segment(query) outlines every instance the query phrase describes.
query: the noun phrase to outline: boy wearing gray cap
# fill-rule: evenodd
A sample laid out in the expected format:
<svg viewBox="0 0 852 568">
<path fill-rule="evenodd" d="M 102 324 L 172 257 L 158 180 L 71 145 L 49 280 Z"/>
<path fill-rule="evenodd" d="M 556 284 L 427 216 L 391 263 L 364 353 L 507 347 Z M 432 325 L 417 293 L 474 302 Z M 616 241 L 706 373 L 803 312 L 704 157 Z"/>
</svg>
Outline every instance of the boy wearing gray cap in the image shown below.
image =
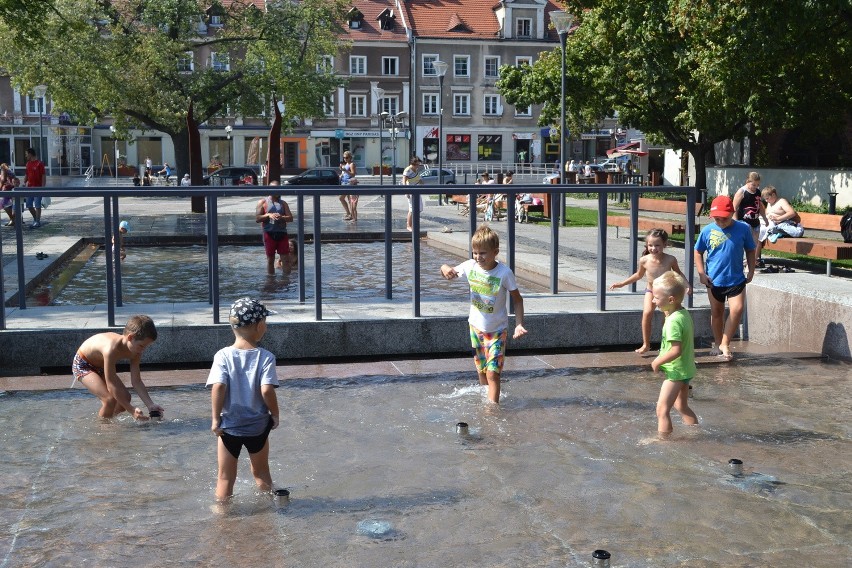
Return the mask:
<svg viewBox="0 0 852 568">
<path fill-rule="evenodd" d="M 206 385 L 211 386 L 212 410 L 212 431 L 218 438 L 218 471 L 216 493 L 217 502 L 226 502 L 232 495 L 237 473 L 238 459 L 243 445 L 247 449 L 255 482 L 261 491 L 273 490 L 268 460 L 269 452 L 268 435 L 279 423 L 279 410 L 275 390 L 279 385 L 276 372 L 276 361 L 272 352 L 257 346 L 267 330 L 266 318 L 270 313 L 260 301 L 245 297 L 237 300 L 231 307 L 229 318 L 235 337 L 235 344 L 217 351 Z"/>
</svg>

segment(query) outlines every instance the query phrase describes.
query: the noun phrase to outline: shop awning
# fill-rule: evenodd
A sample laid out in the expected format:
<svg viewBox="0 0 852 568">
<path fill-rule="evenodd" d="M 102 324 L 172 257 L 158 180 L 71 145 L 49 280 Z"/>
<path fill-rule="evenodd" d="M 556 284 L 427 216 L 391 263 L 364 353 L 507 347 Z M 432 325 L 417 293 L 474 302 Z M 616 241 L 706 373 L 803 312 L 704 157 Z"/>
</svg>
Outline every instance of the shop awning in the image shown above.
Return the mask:
<svg viewBox="0 0 852 568">
<path fill-rule="evenodd" d="M 607 156 L 611 158 L 618 158 L 624 156 L 639 156 L 641 157 L 649 155 L 647 151 L 640 151 L 640 142 L 631 142 L 606 151 Z"/>
</svg>

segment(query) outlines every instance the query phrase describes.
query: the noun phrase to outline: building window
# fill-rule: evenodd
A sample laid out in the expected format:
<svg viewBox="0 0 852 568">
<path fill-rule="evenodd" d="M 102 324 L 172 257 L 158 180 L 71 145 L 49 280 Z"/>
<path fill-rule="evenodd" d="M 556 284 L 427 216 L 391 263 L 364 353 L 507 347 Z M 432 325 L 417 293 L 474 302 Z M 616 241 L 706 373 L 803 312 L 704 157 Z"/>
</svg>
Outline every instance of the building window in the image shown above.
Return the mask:
<svg viewBox="0 0 852 568">
<path fill-rule="evenodd" d="M 394 76 L 398 75 L 398 57 L 382 57 L 382 75 L 392 75 Z"/>
<path fill-rule="evenodd" d="M 422 55 L 422 76 L 436 76 L 436 72 L 433 65 L 434 62 L 439 60 L 438 55 L 434 54 Z"/>
<path fill-rule="evenodd" d="M 183 73 L 192 72 L 194 69 L 194 55 L 192 51 L 187 51 L 182 54 L 178 59 L 177 66 L 179 72 Z"/>
<path fill-rule="evenodd" d="M 367 60 L 366 56 L 350 56 L 350 71 L 349 71 L 351 75 L 367 75 Z"/>
<path fill-rule="evenodd" d="M 398 101 L 397 97 L 389 97 L 385 96 L 380 101 L 380 106 L 381 112 L 386 112 L 390 115 L 394 115 L 398 113 Z"/>
<path fill-rule="evenodd" d="M 478 161 L 502 161 L 502 135 L 478 135 Z"/>
<path fill-rule="evenodd" d="M 333 56 L 326 55 L 321 57 L 320 61 L 317 64 L 317 72 L 322 73 L 333 73 L 334 69 L 334 60 Z"/>
<path fill-rule="evenodd" d="M 500 57 L 494 56 L 486 56 L 484 62 L 484 76 L 487 78 L 499 78 Z"/>
<path fill-rule="evenodd" d="M 329 95 L 323 98 L 323 111 L 326 116 L 333 116 L 335 111 L 334 103 L 334 99 L 333 95 Z"/>
<path fill-rule="evenodd" d="M 229 54 L 225 52 L 211 52 L 211 66 L 214 70 L 219 71 L 230 71 Z"/>
<path fill-rule="evenodd" d="M 528 117 L 532 116 L 532 109 L 531 105 L 526 107 L 515 107 L 515 116 L 520 117 Z"/>
<path fill-rule="evenodd" d="M 470 116 L 470 94 L 454 94 L 453 97 L 454 104 L 453 109 L 453 114 L 457 116 Z"/>
<path fill-rule="evenodd" d="M 46 110 L 44 97 L 39 98 L 33 97 L 28 96 L 27 101 L 27 112 L 32 115 L 45 114 Z"/>
<path fill-rule="evenodd" d="M 423 94 L 423 115 L 438 115 L 438 94 Z"/>
<path fill-rule="evenodd" d="M 454 56 L 454 76 L 459 77 L 470 77 L 470 56 Z"/>
<path fill-rule="evenodd" d="M 445 150 L 447 160 L 460 160 L 469 161 L 471 158 L 471 150 L 470 146 L 471 136 L 469 135 L 455 134 L 447 134 Z"/>
<path fill-rule="evenodd" d="M 366 110 L 367 106 L 366 95 L 351 95 L 349 100 L 350 102 L 350 116 L 355 117 L 367 117 Z"/>
<path fill-rule="evenodd" d="M 531 31 L 532 27 L 532 20 L 529 18 L 518 18 L 516 21 L 516 37 L 521 38 L 528 38 L 532 37 Z"/>
<path fill-rule="evenodd" d="M 220 15 L 211 15 L 209 25 L 212 27 L 222 27 L 223 25 L 223 17 Z"/>
<path fill-rule="evenodd" d="M 516 58 L 515 64 L 517 67 L 521 67 L 523 65 L 527 65 L 532 66 L 533 64 L 533 58 L 529 56 L 520 56 Z"/>
<path fill-rule="evenodd" d="M 497 116 L 501 114 L 500 110 L 499 95 L 485 95 L 484 100 L 484 115 L 489 116 Z"/>
</svg>

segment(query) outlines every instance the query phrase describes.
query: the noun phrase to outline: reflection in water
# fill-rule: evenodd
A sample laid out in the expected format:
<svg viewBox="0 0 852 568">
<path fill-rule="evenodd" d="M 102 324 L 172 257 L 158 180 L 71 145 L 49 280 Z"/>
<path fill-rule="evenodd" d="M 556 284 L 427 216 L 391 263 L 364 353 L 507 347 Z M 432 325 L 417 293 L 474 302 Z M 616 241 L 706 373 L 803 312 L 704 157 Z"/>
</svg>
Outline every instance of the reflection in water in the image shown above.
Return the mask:
<svg viewBox="0 0 852 568">
<path fill-rule="evenodd" d="M 693 402 L 701 428 L 683 429 L 676 418 L 674 441 L 641 444 L 657 430 L 654 409 L 660 378 L 645 370 L 586 373 L 564 370 L 542 373 L 507 372 L 500 409 L 486 405 L 473 373 L 436 374 L 415 379 L 383 376 L 281 381 L 281 426 L 270 434 L 270 466 L 277 487 L 290 489 L 290 503 L 279 508 L 270 494 L 257 493 L 244 456 L 232 504 L 221 512 L 212 508 L 216 467 L 216 440 L 209 430 L 209 392 L 200 387 L 158 389 L 153 398 L 168 410 L 162 423 L 135 424 L 127 418 L 100 424 L 96 419 L 97 401 L 83 390 L 3 395 L 0 418 L 4 457 L 0 478 L 5 493 L 0 515 L 7 538 L 0 538 L 0 564 L 8 567 L 51 565 L 125 566 L 143 557 L 147 564 L 234 565 L 351 567 L 356 566 L 585 566 L 596 548 L 608 549 L 619 566 L 839 566 L 851 553 L 848 534 L 852 479 L 849 474 L 852 368 L 792 362 L 775 374 L 755 366 L 726 365 L 727 383 L 715 382 L 712 369 L 699 368 L 700 396 Z M 729 475 L 728 460 L 734 456 L 746 462 L 743 477 Z M 455 428 L 460 420 L 470 424 L 469 438 L 461 439 Z"/>
<path fill-rule="evenodd" d="M 206 301 L 208 297 L 208 276 L 206 248 L 201 246 L 185 247 L 134 247 L 129 250 L 127 260 L 122 263 L 122 294 L 124 302 L 132 304 Z M 331 243 L 322 245 L 322 289 L 324 298 L 372 298 L 383 295 L 385 290 L 384 263 L 384 242 L 367 243 Z M 220 298 L 234 298 L 246 295 L 258 296 L 264 300 L 298 300 L 298 273 L 296 268 L 283 272 L 279 268 L 273 277 L 266 273 L 263 247 L 237 246 L 221 246 L 219 252 Z M 36 305 L 85 305 L 106 303 L 105 256 L 100 250 L 64 288 L 54 291 L 51 284 L 41 287 L 32 296 Z M 421 245 L 421 288 L 423 296 L 460 299 L 465 295 L 464 284 L 444 280 L 440 275 L 440 264 L 461 260 L 431 247 Z M 393 243 L 393 263 L 392 286 L 395 295 L 411 293 L 411 243 Z M 306 254 L 306 297 L 314 297 L 314 271 L 313 256 Z M 523 283 L 525 292 L 546 291 L 540 287 Z"/>
</svg>

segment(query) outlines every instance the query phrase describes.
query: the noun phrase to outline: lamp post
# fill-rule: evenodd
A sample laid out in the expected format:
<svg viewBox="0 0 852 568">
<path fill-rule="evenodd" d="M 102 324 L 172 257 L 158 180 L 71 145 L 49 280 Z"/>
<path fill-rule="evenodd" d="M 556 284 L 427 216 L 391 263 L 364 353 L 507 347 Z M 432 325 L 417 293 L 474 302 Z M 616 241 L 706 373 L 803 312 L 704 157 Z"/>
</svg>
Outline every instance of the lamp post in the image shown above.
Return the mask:
<svg viewBox="0 0 852 568">
<path fill-rule="evenodd" d="M 396 186 L 396 143 L 398 132 L 398 127 L 404 127 L 404 119 L 407 114 L 404 110 L 390 117 L 390 131 L 392 143 L 392 185 Z"/>
<path fill-rule="evenodd" d="M 383 185 L 383 140 L 382 136 L 385 125 L 390 114 L 386 112 L 380 112 L 379 115 L 380 124 L 379 125 L 379 145 L 380 143 L 379 159 L 380 185 Z"/>
<path fill-rule="evenodd" d="M 439 191 L 438 195 L 439 205 L 442 204 L 443 178 L 442 164 L 443 148 L 443 137 L 442 126 L 443 110 L 442 106 L 443 86 L 444 78 L 448 68 L 448 63 L 436 59 L 432 64 L 434 70 L 439 80 L 439 88 L 438 111 L 439 116 L 438 131 L 438 145 L 437 149 L 438 157 L 438 179 Z"/>
<path fill-rule="evenodd" d="M 573 14 L 563 11 L 552 11 L 550 15 L 552 23 L 559 36 L 561 45 L 561 94 L 560 117 L 560 166 L 559 170 L 561 184 L 567 184 L 567 178 L 565 170 L 565 165 L 567 161 L 566 142 L 566 111 L 565 107 L 566 87 L 566 51 L 567 35 L 574 18 Z M 564 194 L 560 194 L 562 223 L 564 224 L 566 219 Z"/>
<path fill-rule="evenodd" d="M 38 101 L 39 109 L 39 145 L 38 143 L 39 157 L 41 160 L 45 160 L 46 156 L 43 147 L 43 120 L 42 120 L 45 103 L 44 97 L 45 97 L 47 90 L 47 85 L 39 85 L 34 88 L 34 95 Z"/>
<path fill-rule="evenodd" d="M 389 113 L 381 111 L 382 105 L 382 100 L 386 90 L 376 86 L 373 90 L 376 103 L 376 113 L 379 118 L 379 161 L 380 185 L 383 185 L 383 130 L 388 114 Z"/>
<path fill-rule="evenodd" d="M 116 185 L 118 185 L 118 153 L 117 144 L 116 129 L 114 125 L 111 125 L 110 128 L 112 135 L 114 146 L 114 159 L 115 175 Z"/>
<path fill-rule="evenodd" d="M 232 144 L 231 140 L 232 130 L 232 126 L 226 124 L 225 131 L 227 140 L 228 150 L 228 165 L 231 166 L 232 162 L 231 146 Z"/>
</svg>

